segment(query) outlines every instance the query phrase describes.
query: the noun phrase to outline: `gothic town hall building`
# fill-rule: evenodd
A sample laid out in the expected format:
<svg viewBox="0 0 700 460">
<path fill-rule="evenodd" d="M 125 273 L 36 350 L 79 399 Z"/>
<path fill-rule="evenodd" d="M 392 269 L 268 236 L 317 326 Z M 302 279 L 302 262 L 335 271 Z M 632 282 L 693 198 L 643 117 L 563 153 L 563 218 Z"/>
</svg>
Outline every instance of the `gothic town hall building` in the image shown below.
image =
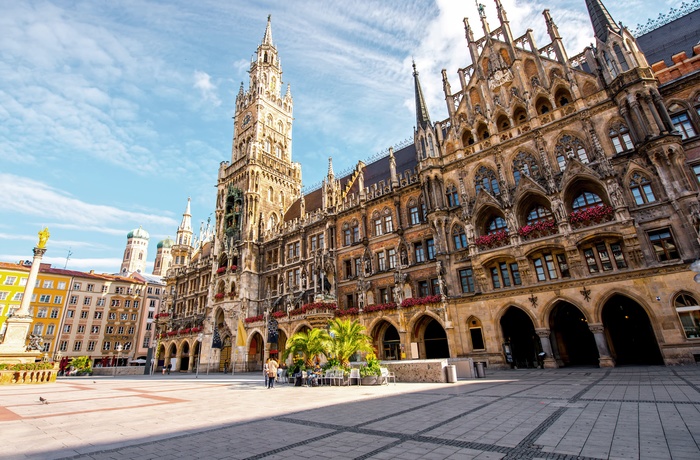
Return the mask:
<svg viewBox="0 0 700 460">
<path fill-rule="evenodd" d="M 172 248 L 173 264 L 167 276 L 166 310 L 159 315 L 158 362 L 176 361 L 179 370 L 192 371 L 200 359 L 214 369 L 259 369 L 264 359 L 283 350 L 288 336 L 340 316 L 359 320 L 368 329 L 381 360 L 399 360 L 470 357 L 494 367 L 509 367 L 694 363 L 700 354 L 700 290 L 688 265 L 699 257 L 700 98 L 698 45 L 690 58 L 680 48 L 670 64 L 649 62 L 638 39 L 613 19 L 601 1 L 586 0 L 596 42 L 576 56 L 569 56 L 549 10 L 542 12 L 550 43 L 540 47 L 531 30 L 515 37 L 501 2 L 497 0 L 498 26 L 493 30 L 482 9 L 479 24 L 463 23 L 472 63 L 451 76 L 441 71 L 448 118 L 435 122 L 428 113 L 415 64 L 413 73 L 416 108 L 415 142 L 389 150 L 386 156 L 368 164 L 359 161 L 351 174 L 336 177 L 331 162 L 321 188 L 302 195 L 300 165 L 292 160 L 293 101 L 290 86 L 283 86 L 279 55 L 272 39 L 270 20 L 250 68 L 248 89 L 241 86 L 236 99 L 233 143 L 230 161 L 222 162 L 218 173 L 215 230 L 193 247 L 187 215 Z"/>
</svg>

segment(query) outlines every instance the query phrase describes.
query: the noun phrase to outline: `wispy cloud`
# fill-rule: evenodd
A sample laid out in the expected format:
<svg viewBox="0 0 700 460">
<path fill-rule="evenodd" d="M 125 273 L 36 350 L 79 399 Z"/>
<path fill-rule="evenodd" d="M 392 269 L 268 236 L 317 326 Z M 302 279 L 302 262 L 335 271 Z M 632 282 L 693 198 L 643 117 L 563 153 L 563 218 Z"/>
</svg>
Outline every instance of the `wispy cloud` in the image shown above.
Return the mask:
<svg viewBox="0 0 700 460">
<path fill-rule="evenodd" d="M 217 92 L 217 87 L 211 80 L 211 76 L 204 72 L 197 70 L 194 73 L 194 80 L 193 87 L 199 91 L 203 102 L 217 106 L 221 105 L 221 102 L 218 97 Z"/>
</svg>

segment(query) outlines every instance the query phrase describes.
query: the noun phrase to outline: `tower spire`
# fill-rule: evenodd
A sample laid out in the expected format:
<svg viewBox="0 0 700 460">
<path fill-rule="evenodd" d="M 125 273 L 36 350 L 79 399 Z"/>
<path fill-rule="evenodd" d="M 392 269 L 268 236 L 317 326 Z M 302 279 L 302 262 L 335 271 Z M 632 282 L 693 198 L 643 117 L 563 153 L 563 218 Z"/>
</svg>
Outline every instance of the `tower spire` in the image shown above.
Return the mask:
<svg viewBox="0 0 700 460">
<path fill-rule="evenodd" d="M 266 28 L 262 42 L 262 44 L 266 44 L 272 46 L 273 46 L 272 36 L 271 29 L 271 15 L 268 15 Z"/>
<path fill-rule="evenodd" d="M 425 127 L 431 124 L 426 104 L 425 103 L 420 83 L 418 78 L 419 74 L 416 68 L 415 60 L 413 63 L 413 73 L 415 85 L 416 116 L 417 118 L 417 127 Z"/>
<path fill-rule="evenodd" d="M 180 225 L 179 230 L 183 231 L 192 232 L 191 219 L 191 210 L 190 203 L 192 198 L 188 197 L 187 205 Z"/>
<path fill-rule="evenodd" d="M 586 4 L 594 31 L 595 36 L 602 42 L 607 42 L 609 31 L 620 32 L 620 27 L 615 22 L 601 0 L 586 0 Z"/>
<path fill-rule="evenodd" d="M 332 157 L 329 157 L 328 162 L 328 170 L 327 177 L 332 180 L 334 177 L 334 173 L 332 161 Z"/>
</svg>

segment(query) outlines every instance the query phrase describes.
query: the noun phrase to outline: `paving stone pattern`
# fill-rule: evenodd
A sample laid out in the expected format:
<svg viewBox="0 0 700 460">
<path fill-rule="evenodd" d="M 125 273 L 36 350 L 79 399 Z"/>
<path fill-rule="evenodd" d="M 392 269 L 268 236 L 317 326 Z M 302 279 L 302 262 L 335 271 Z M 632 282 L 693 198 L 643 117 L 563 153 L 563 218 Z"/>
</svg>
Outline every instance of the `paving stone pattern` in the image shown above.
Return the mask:
<svg viewBox="0 0 700 460">
<path fill-rule="evenodd" d="M 35 459 L 177 459 L 196 458 L 219 459 L 566 459 L 700 459 L 700 366 L 676 367 L 648 367 L 489 371 L 487 379 L 461 380 L 455 384 L 422 384 L 402 383 L 380 386 L 298 388 L 283 383 L 268 391 L 258 374 L 193 376 L 189 375 L 59 379 L 54 385 L 0 387 L 0 430 L 4 446 L 0 458 Z M 49 404 L 39 404 L 39 395 L 49 400 Z"/>
</svg>

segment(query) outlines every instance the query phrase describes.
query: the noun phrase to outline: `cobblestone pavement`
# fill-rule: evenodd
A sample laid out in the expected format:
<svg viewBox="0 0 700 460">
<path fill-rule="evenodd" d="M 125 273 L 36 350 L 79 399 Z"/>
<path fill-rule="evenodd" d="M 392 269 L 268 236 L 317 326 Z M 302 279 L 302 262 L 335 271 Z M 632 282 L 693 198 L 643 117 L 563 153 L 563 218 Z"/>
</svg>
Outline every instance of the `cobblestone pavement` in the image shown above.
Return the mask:
<svg viewBox="0 0 700 460">
<path fill-rule="evenodd" d="M 279 459 L 283 458 L 344 459 L 562 459 L 589 458 L 700 459 L 700 366 L 677 367 L 583 368 L 548 370 L 489 371 L 486 379 L 460 381 L 455 384 L 420 384 L 402 383 L 379 386 L 310 388 L 279 384 L 272 390 L 264 388 L 260 374 L 194 376 L 188 375 L 80 378 L 65 378 L 51 385 L 0 387 L 0 458 L 161 459 L 203 458 L 214 459 Z M 39 403 L 39 395 L 50 403 Z"/>
</svg>

